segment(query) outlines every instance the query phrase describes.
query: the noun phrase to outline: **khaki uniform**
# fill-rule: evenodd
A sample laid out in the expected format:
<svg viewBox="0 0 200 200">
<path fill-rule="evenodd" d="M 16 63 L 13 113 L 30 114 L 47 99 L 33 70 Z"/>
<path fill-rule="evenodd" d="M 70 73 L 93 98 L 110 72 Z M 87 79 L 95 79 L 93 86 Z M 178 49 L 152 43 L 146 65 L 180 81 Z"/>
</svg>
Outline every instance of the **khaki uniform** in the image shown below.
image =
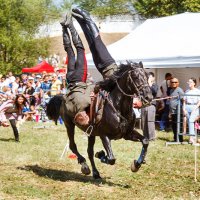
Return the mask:
<svg viewBox="0 0 200 200">
<path fill-rule="evenodd" d="M 91 94 L 94 90 L 95 85 L 88 84 L 83 82 L 77 82 L 79 83 L 75 83 L 73 86 L 69 87 L 69 88 L 64 98 L 67 111 L 70 115 L 74 117 L 78 112 L 85 111 L 91 104 L 91 98 L 90 96 Z M 118 70 L 118 66 L 114 63 L 110 65 L 109 65 L 102 73 L 105 78 L 110 76 L 113 75 L 114 72 Z M 99 112 L 102 114 L 99 114 L 97 112 L 97 116 L 99 116 L 99 120 L 98 118 L 97 121 L 100 121 L 102 115 L 103 110 L 103 106 L 102 108 Z"/>
<path fill-rule="evenodd" d="M 77 83 L 73 86 L 69 88 L 67 92 L 65 98 L 64 96 L 66 106 L 68 113 L 70 113 L 71 116 L 75 116 L 78 112 L 85 111 L 86 108 L 90 106 L 91 102 L 91 98 L 90 96 L 92 91 L 93 93 L 94 87 L 96 85 L 87 85 L 87 84 L 83 82 L 78 82 L 80 83 Z"/>
<path fill-rule="evenodd" d="M 105 68 L 102 72 L 103 77 L 106 78 L 112 76 L 115 71 L 118 71 L 118 67 L 116 63 L 114 63 L 110 65 Z"/>
</svg>

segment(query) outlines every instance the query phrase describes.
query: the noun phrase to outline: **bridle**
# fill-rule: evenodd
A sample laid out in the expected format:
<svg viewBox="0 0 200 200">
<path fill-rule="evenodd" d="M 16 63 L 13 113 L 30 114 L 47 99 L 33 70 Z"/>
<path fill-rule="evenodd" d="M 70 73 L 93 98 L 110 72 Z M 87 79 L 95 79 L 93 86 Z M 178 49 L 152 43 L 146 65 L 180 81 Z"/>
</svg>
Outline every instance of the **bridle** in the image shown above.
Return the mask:
<svg viewBox="0 0 200 200">
<path fill-rule="evenodd" d="M 144 103 L 143 104 L 145 105 L 150 103 L 145 99 L 142 97 L 140 93 L 143 88 L 148 87 L 149 87 L 148 83 L 143 85 L 139 85 L 137 86 L 133 80 L 131 75 L 132 73 L 136 68 L 134 69 L 129 71 L 125 71 L 121 76 L 115 79 L 115 82 L 119 90 L 123 95 L 133 98 L 137 98 L 141 100 L 143 100 Z M 131 83 L 134 87 L 136 91 L 137 92 L 135 92 L 132 94 L 127 94 L 120 86 L 118 82 L 118 79 L 123 77 L 123 76 L 127 74 L 128 72 L 128 78 L 130 79 Z"/>
</svg>

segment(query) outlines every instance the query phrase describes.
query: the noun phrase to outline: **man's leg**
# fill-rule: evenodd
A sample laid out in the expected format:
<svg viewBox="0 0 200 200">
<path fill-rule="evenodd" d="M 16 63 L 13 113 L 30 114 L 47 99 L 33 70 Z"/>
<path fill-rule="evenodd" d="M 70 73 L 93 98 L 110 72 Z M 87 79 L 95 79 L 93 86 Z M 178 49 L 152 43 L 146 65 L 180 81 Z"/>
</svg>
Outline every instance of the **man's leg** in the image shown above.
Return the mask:
<svg viewBox="0 0 200 200">
<path fill-rule="evenodd" d="M 80 37 L 77 32 L 73 24 L 72 20 L 70 20 L 67 26 L 69 29 L 71 33 L 73 43 L 76 48 L 77 52 L 77 58 L 75 66 L 74 78 L 76 79 L 76 82 L 86 82 L 87 76 L 87 62 L 85 56 L 85 50 Z"/>
<path fill-rule="evenodd" d="M 67 53 L 68 62 L 67 66 L 68 64 L 68 71 L 66 77 L 68 83 L 71 82 L 71 76 L 75 70 L 75 55 L 73 49 L 71 45 L 71 42 L 69 34 L 66 26 L 62 24 L 60 25 L 62 25 L 63 35 L 63 42 L 64 48 Z"/>
<path fill-rule="evenodd" d="M 111 56 L 106 47 L 102 41 L 100 35 L 99 36 L 99 31 L 96 25 L 93 21 L 90 16 L 86 11 L 82 10 L 79 8 L 76 8 L 72 9 L 72 16 L 77 20 L 81 27 L 84 33 L 89 45 L 93 58 L 95 65 L 100 72 L 101 74 L 102 72 L 103 76 L 108 76 L 112 75 L 114 71 L 117 71 L 117 66 L 115 63 L 115 61 Z"/>
</svg>

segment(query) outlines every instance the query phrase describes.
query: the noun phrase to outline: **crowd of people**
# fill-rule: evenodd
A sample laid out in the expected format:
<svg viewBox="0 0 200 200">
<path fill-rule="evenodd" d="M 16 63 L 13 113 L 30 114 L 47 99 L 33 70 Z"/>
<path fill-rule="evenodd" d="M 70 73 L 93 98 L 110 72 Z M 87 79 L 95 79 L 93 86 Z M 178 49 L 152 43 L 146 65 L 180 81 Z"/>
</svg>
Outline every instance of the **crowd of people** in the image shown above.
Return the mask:
<svg viewBox="0 0 200 200">
<path fill-rule="evenodd" d="M 49 74 L 45 72 L 38 74 L 33 73 L 31 74 L 22 74 L 19 76 L 13 76 L 12 72 L 10 72 L 6 75 L 0 75 L 0 121 L 4 122 L 1 126 L 10 126 L 2 113 L 6 113 L 14 133 L 17 142 L 19 139 L 19 135 L 16 126 L 16 119 L 22 119 L 23 115 L 25 120 L 34 120 L 37 113 L 37 110 L 43 102 L 48 102 L 49 99 L 57 94 L 66 94 L 67 89 L 66 74 L 57 72 Z M 150 71 L 149 76 L 149 83 L 151 86 L 154 98 L 157 98 L 158 91 L 161 90 L 162 95 L 160 101 L 153 102 L 152 106 L 141 110 L 142 115 L 149 116 L 149 124 L 150 128 L 146 127 L 142 127 L 149 131 L 151 138 L 155 138 L 154 130 L 155 124 L 152 119 L 152 115 L 147 114 L 147 110 L 151 110 L 149 113 L 155 112 L 155 120 L 159 120 L 159 131 L 167 131 L 171 123 L 171 127 L 174 134 L 174 141 L 177 141 L 177 122 L 178 102 L 180 99 L 176 98 L 181 95 L 180 124 L 180 133 L 185 134 L 187 131 L 190 135 L 190 142 L 194 144 L 195 136 L 194 122 L 199 118 L 200 94 L 200 87 L 197 88 L 197 80 L 192 77 L 188 80 L 188 89 L 184 92 L 182 88 L 179 87 L 179 82 L 178 78 L 174 77 L 170 73 L 166 73 L 164 80 L 159 87 L 155 82 L 154 74 Z M 15 105 L 19 104 L 17 100 L 21 98 L 23 99 L 22 103 L 23 107 L 17 117 L 10 113 L 10 109 L 6 110 L 14 102 Z M 181 143 L 183 140 L 183 136 L 179 134 L 178 139 Z M 88 82 L 94 83 L 93 77 L 92 79 L 90 75 Z M 187 122 L 188 132 L 186 126 L 186 120 Z M 165 98 L 166 97 L 173 97 L 171 98 Z"/>
<path fill-rule="evenodd" d="M 151 84 L 153 96 L 157 99 L 156 104 L 152 104 L 156 106 L 156 115 L 152 114 L 155 111 L 150 111 L 149 118 L 149 126 L 145 128 L 150 132 L 154 132 L 151 123 L 156 120 L 158 121 L 160 131 L 166 131 L 172 129 L 174 136 L 173 138 L 175 142 L 183 142 L 183 135 L 188 134 L 190 137 L 189 142 L 193 144 L 196 142 L 195 131 L 195 123 L 200 117 L 200 87 L 197 88 L 197 80 L 192 76 L 187 82 L 188 86 L 186 91 L 179 87 L 179 80 L 170 73 L 165 73 L 165 79 L 159 87 L 155 82 L 154 74 L 151 72 L 149 73 L 150 79 L 154 81 Z M 162 95 L 158 96 L 158 93 L 159 89 Z M 179 130 L 176 128 L 179 123 Z M 144 115 L 142 111 L 143 117 Z M 150 108 L 145 108 L 148 109 Z"/>
<path fill-rule="evenodd" d="M 10 123 L 16 140 L 19 141 L 19 135 L 17 127 L 16 122 L 20 120 L 36 120 L 42 105 L 48 102 L 51 97 L 60 94 L 66 94 L 67 89 L 66 74 L 64 73 L 60 73 L 57 71 L 54 73 L 49 73 L 45 72 L 34 74 L 36 73 L 26 74 L 24 73 L 15 77 L 11 71 L 5 75 L 0 75 L 0 119 L 1 125 L 5 127 L 9 126 L 8 119 Z M 89 83 L 93 83 L 93 78 L 89 73 L 87 81 Z"/>
</svg>

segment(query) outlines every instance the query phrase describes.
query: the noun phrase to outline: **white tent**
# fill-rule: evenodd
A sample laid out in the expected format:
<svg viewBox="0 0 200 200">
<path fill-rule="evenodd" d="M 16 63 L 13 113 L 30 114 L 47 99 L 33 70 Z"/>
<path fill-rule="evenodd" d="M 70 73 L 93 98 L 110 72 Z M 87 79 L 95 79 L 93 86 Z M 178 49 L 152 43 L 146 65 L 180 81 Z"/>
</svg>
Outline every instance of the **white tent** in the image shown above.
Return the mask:
<svg viewBox="0 0 200 200">
<path fill-rule="evenodd" d="M 184 13 L 181 14 L 165 17 L 153 19 L 149 19 L 139 26 L 129 34 L 120 40 L 108 46 L 107 47 L 113 58 L 118 62 L 124 62 L 127 60 L 137 61 L 142 61 L 145 68 L 160 68 L 167 69 L 167 72 L 171 72 L 174 68 L 182 68 L 189 67 L 196 68 L 195 75 L 200 66 L 200 13 Z M 89 65 L 93 65 L 91 54 L 90 53 L 87 57 Z M 161 78 L 157 77 L 157 79 L 164 79 L 163 73 Z"/>
<path fill-rule="evenodd" d="M 143 24 L 139 26 L 133 31 L 125 37 L 115 43 L 108 46 L 109 51 L 113 57 L 117 62 L 123 62 L 127 60 L 142 61 L 145 67 L 161 68 L 170 67 L 172 68 L 177 67 L 200 67 L 200 13 L 185 13 L 181 14 L 165 17 L 154 19 L 150 19 L 146 20 Z M 88 55 L 87 58 L 90 66 L 92 58 L 91 55 Z"/>
</svg>

